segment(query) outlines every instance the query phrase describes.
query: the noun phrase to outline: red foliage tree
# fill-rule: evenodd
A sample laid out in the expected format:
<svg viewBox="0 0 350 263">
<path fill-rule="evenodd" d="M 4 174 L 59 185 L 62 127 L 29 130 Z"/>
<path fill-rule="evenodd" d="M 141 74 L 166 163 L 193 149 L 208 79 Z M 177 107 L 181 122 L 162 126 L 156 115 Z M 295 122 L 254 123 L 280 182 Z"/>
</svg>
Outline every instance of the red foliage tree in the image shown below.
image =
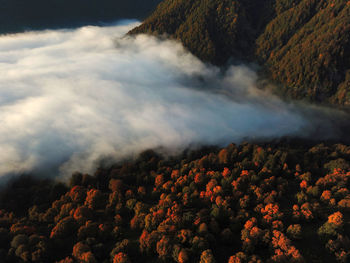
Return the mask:
<svg viewBox="0 0 350 263">
<path fill-rule="evenodd" d="M 122 252 L 119 252 L 119 253 L 115 255 L 113 259 L 113 263 L 130 263 L 129 257 L 127 256 L 128 255 Z"/>
<path fill-rule="evenodd" d="M 169 238 L 165 236 L 164 236 L 157 242 L 156 249 L 156 250 L 160 258 L 165 259 L 166 257 L 170 257 L 170 256 L 172 249 L 171 243 Z"/>
<path fill-rule="evenodd" d="M 77 185 L 73 187 L 72 187 L 69 193 L 69 195 L 73 202 L 79 203 L 83 202 L 86 196 L 86 189 L 84 187 Z"/>
<path fill-rule="evenodd" d="M 104 208 L 106 204 L 106 200 L 105 197 L 100 190 L 94 189 L 92 189 L 87 192 L 85 203 L 85 205 L 86 205 L 91 209 L 95 210 Z"/>
</svg>

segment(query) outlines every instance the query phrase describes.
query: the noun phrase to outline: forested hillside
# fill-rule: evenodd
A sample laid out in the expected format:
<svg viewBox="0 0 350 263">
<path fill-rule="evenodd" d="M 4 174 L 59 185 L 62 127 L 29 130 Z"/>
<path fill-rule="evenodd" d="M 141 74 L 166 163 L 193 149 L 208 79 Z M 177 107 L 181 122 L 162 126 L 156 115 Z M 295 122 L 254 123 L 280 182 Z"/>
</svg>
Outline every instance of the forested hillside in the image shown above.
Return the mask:
<svg viewBox="0 0 350 263">
<path fill-rule="evenodd" d="M 238 262 L 350 262 L 350 191 L 350 147 L 342 144 L 327 145 L 323 144 L 305 146 L 305 142 L 290 142 L 231 145 L 223 149 L 209 148 L 191 152 L 173 158 L 164 158 L 152 151 L 143 152 L 137 160 L 119 164 L 107 169 L 98 169 L 94 175 L 75 173 L 71 178 L 69 187 L 43 180 L 26 177 L 19 178 L 2 191 L 0 202 L 0 254 L 1 262 L 153 262 L 227 262 L 231 263 Z"/>
<path fill-rule="evenodd" d="M 296 99 L 306 99 L 314 101 L 350 105 L 350 2 L 346 0 L 329 1 L 325 0 L 264 0 L 260 1 L 252 0 L 166 0 L 161 3 L 153 14 L 140 26 L 131 31 L 132 34 L 140 33 L 165 34 L 182 41 L 185 46 L 194 54 L 203 60 L 220 65 L 225 64 L 229 59 L 258 62 L 262 65 L 266 77 L 280 85 L 279 89 L 283 94 Z"/>
<path fill-rule="evenodd" d="M 30 29 L 36 29 L 57 28 L 77 26 L 83 25 L 88 23 L 111 22 L 120 19 L 143 19 L 149 15 L 161 0 L 74 0 L 70 1 L 66 0 L 0 0 L 0 34 L 18 32 Z"/>
</svg>

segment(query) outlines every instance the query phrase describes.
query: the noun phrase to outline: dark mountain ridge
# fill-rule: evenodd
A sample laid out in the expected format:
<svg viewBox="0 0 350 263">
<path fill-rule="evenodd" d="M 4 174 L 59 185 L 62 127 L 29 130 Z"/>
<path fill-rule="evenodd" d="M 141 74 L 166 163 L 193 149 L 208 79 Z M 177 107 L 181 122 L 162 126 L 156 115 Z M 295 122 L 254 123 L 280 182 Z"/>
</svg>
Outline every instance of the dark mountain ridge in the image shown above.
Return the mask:
<svg viewBox="0 0 350 263">
<path fill-rule="evenodd" d="M 181 41 L 188 50 L 204 61 L 219 65 L 223 65 L 231 59 L 236 59 L 246 61 L 258 61 L 265 76 L 278 85 L 279 92 L 288 97 L 295 99 L 306 99 L 311 101 L 350 106 L 350 2 L 346 0 L 332 1 L 300 0 L 296 1 L 284 0 L 266 0 L 262 1 L 246 0 L 203 0 L 165 0 L 143 24 L 132 30 L 129 34 L 146 33 L 160 35 L 164 34 Z"/>
</svg>

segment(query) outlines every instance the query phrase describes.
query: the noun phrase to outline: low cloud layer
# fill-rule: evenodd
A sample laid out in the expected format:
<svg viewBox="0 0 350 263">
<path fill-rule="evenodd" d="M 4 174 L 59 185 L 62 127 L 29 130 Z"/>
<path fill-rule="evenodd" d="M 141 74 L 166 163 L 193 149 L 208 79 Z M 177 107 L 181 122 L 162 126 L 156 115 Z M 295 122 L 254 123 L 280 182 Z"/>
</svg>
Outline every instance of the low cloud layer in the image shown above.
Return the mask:
<svg viewBox="0 0 350 263">
<path fill-rule="evenodd" d="M 179 150 L 194 144 L 225 144 L 249 138 L 277 138 L 282 136 L 299 134 L 310 126 L 310 120 L 292 105 L 287 105 L 275 97 L 256 89 L 257 73 L 245 66 L 233 66 L 224 73 L 213 67 L 204 64 L 184 50 L 180 44 L 172 41 L 161 41 L 149 36 L 141 35 L 134 38 L 123 37 L 126 32 L 137 24 L 130 24 L 104 27 L 85 27 L 74 30 L 31 32 L 0 37 L 0 175 L 27 172 L 44 168 L 59 167 L 60 173 L 67 175 L 74 171 L 91 172 L 96 161 L 102 156 L 110 155 L 120 158 L 137 153 L 148 148 L 162 147 Z"/>
</svg>

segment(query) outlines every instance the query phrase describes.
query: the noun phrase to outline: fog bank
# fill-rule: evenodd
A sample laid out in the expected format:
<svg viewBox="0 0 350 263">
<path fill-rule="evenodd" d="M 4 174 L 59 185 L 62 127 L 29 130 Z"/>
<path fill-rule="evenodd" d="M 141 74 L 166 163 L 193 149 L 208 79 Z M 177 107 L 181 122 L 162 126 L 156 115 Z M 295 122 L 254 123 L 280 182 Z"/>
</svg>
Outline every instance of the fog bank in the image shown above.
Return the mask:
<svg viewBox="0 0 350 263">
<path fill-rule="evenodd" d="M 308 134 L 312 124 L 309 116 L 305 116 L 296 106 L 284 103 L 279 99 L 256 88 L 257 74 L 247 66 L 233 66 L 224 73 L 217 68 L 206 65 L 184 50 L 180 44 L 172 41 L 162 41 L 149 36 L 141 35 L 134 38 L 123 37 L 125 33 L 138 23 L 105 27 L 86 27 L 70 30 L 31 32 L 0 37 L 0 175 L 26 172 L 58 166 L 61 174 L 68 175 L 74 171 L 91 172 L 100 157 L 112 155 L 116 159 L 138 153 L 143 150 L 161 146 L 171 150 L 180 150 L 195 144 L 225 144 L 253 138 L 277 138 L 288 135 Z"/>
</svg>

